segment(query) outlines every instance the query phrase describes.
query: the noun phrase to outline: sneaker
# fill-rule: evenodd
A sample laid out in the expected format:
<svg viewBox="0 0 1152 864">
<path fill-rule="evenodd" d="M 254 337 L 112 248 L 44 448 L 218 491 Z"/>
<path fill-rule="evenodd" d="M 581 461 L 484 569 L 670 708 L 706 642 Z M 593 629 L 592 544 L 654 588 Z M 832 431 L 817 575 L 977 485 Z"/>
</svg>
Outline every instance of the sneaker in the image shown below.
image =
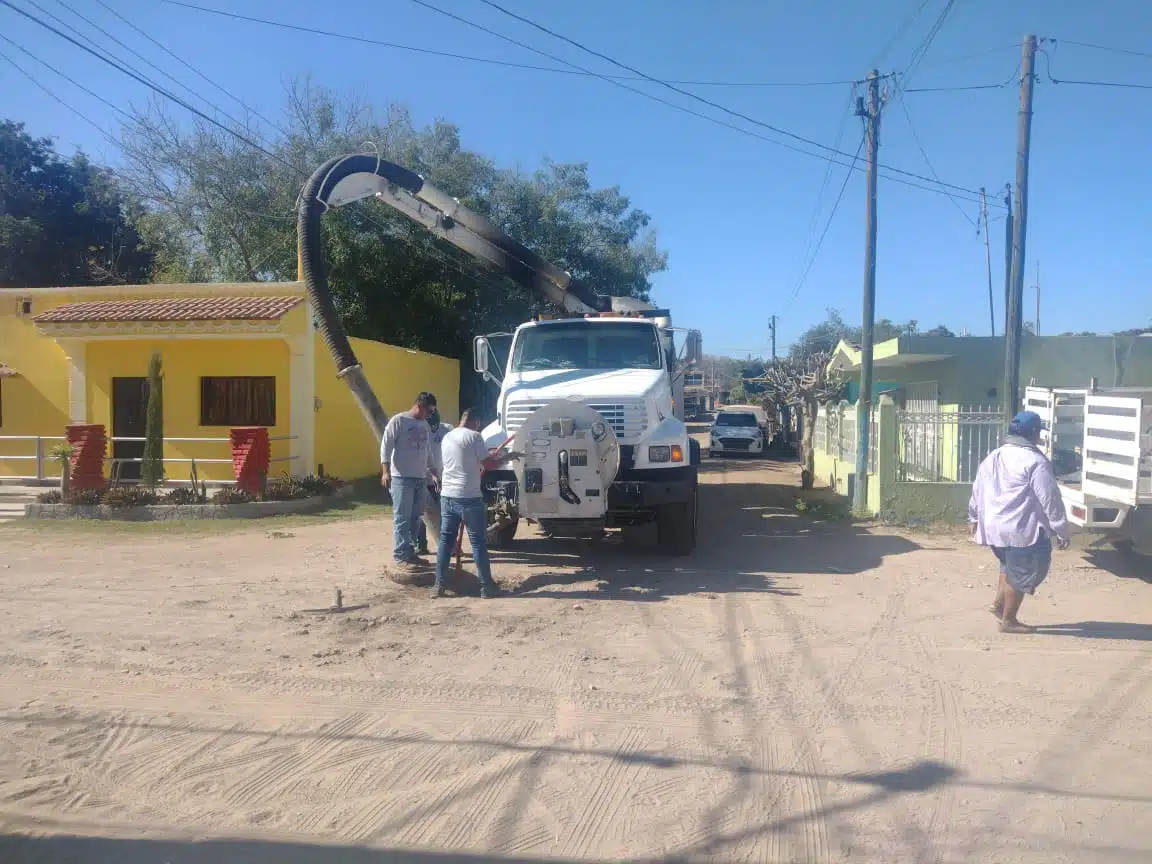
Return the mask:
<svg viewBox="0 0 1152 864">
<path fill-rule="evenodd" d="M 481 587 L 480 598 L 485 600 L 499 597 L 503 594 L 502 590 L 498 584 L 494 583 L 492 585 Z"/>
</svg>

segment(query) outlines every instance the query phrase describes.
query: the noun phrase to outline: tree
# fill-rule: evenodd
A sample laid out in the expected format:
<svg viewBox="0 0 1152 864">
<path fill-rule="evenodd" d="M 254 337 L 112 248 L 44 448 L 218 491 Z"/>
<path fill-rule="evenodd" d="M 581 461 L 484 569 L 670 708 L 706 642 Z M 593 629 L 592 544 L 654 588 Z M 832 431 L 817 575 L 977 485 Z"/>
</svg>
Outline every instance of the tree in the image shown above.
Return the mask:
<svg viewBox="0 0 1152 864">
<path fill-rule="evenodd" d="M 163 451 L 163 390 L 162 359 L 159 351 L 154 351 L 150 359 L 148 373 L 148 399 L 146 409 L 145 442 L 141 468 L 141 483 L 150 489 L 154 489 L 164 480 Z"/>
<path fill-rule="evenodd" d="M 65 162 L 53 151 L 51 139 L 30 137 L 22 123 L 0 120 L 0 287 L 63 286 L 147 281 L 154 257 L 134 226 L 135 206 L 122 192 L 112 173 L 91 163 L 82 153 Z"/>
<path fill-rule="evenodd" d="M 418 129 L 405 109 L 393 106 L 383 117 L 305 81 L 296 82 L 288 92 L 288 119 L 282 135 L 272 138 L 255 126 L 237 131 L 262 137 L 274 158 L 267 157 L 207 123 L 178 126 L 158 105 L 137 113 L 124 132 L 125 183 L 144 205 L 140 228 L 157 249 L 158 280 L 296 279 L 295 201 L 305 180 L 317 166 L 332 155 L 363 151 L 369 141 L 384 158 L 410 168 L 600 293 L 646 298 L 652 275 L 666 268 L 666 254 L 657 247 L 648 214 L 635 208 L 618 187 L 593 188 L 587 164 L 544 164 L 532 174 L 498 168 L 488 158 L 463 148 L 459 128 L 443 120 Z M 475 334 L 506 331 L 544 309 L 540 298 L 495 273 L 379 202 L 367 200 L 326 213 L 323 224 L 332 294 L 349 334 L 465 359 Z M 467 388 L 479 386 L 469 366 L 462 376 L 462 399 L 476 401 Z"/>
<path fill-rule="evenodd" d="M 840 400 L 844 389 L 844 381 L 837 373 L 828 371 L 832 351 L 819 351 L 796 357 L 790 356 L 767 368 L 760 382 L 763 386 L 764 397 L 767 404 L 800 408 L 802 418 L 801 453 L 803 489 L 811 488 L 815 478 L 813 437 L 819 405 Z"/>
<path fill-rule="evenodd" d="M 862 327 L 847 324 L 838 310 L 828 308 L 825 321 L 810 327 L 802 333 L 790 350 L 790 356 L 797 359 L 821 352 L 832 353 L 842 340 L 856 345 L 862 341 Z M 921 335 L 917 320 L 912 320 L 900 325 L 887 318 L 882 318 L 874 323 L 874 342 L 881 342 L 900 337 Z M 938 327 L 924 335 L 955 335 L 943 327 Z"/>
<path fill-rule="evenodd" d="M 956 334 L 947 327 L 943 325 L 940 325 L 930 330 L 926 331 L 921 335 L 927 336 L 948 337 L 955 337 Z"/>
</svg>

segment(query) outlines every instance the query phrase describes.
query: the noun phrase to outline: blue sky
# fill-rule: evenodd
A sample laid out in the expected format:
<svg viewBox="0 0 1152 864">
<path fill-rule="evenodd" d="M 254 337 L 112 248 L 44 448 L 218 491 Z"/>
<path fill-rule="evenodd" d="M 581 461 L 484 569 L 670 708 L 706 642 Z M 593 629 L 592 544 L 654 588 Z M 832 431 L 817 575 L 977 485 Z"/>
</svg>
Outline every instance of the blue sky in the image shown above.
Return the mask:
<svg viewBox="0 0 1152 864">
<path fill-rule="evenodd" d="M 507 165 L 532 169 L 543 159 L 589 162 L 596 184 L 619 184 L 652 217 L 671 266 L 655 280 L 655 300 L 672 308 L 676 324 L 702 328 L 708 353 L 767 353 L 769 315 L 778 314 L 781 348 L 833 306 L 858 321 L 863 273 L 864 174 L 853 175 L 806 283 L 796 294 L 807 246 L 823 226 L 846 170 L 834 166 L 814 233 L 810 225 L 828 163 L 693 117 L 592 78 L 518 70 L 382 49 L 225 19 L 149 0 L 105 0 L 111 6 L 265 115 L 281 110 L 286 83 L 300 74 L 378 105 L 406 104 L 420 123 L 440 117 L 460 124 L 465 145 Z M 1146 152 L 1152 128 L 1152 90 L 1051 83 L 1055 79 L 1152 84 L 1152 59 L 1056 42 L 1040 60 L 1034 123 L 1027 285 L 1039 260 L 1043 288 L 1042 333 L 1146 327 L 1152 318 L 1149 272 L 1152 183 Z M 774 3 L 747 0 L 504 0 L 507 7 L 659 78 L 776 82 L 860 80 L 921 1 Z M 984 335 L 989 331 L 985 245 L 970 223 L 979 205 L 883 180 L 879 187 L 877 315 Z M 1004 83 L 1017 68 L 1023 34 L 1152 52 L 1152 5 L 1133 1 L 959 0 L 908 85 L 909 89 Z M 881 163 L 930 177 L 904 109 L 941 180 L 971 189 L 999 190 L 1014 177 L 1018 86 L 995 89 L 908 94 L 887 104 L 881 129 Z M 404 0 L 351 0 L 330 4 L 292 0 L 203 0 L 202 5 L 411 45 L 526 63 L 555 64 Z M 860 122 L 848 114 L 851 84 L 811 87 L 690 88 L 732 109 L 831 146 L 844 128 L 840 149 L 853 153 L 860 139 Z M 65 153 L 80 146 L 96 159 L 115 165 L 116 153 L 101 134 L 0 61 L 3 115 L 26 122 L 32 134 L 52 135 Z M 119 105 L 144 104 L 147 89 L 0 6 L 0 32 Z M 437 5 L 591 69 L 615 75 L 621 71 L 497 13 L 477 0 L 433 0 Z M 123 26 L 92 0 L 66 1 L 233 114 L 237 106 Z M 104 128 L 116 127 L 108 108 L 1 42 L 0 48 Z M 902 72 L 947 2 L 930 0 L 879 64 L 880 72 Z M 1002 327 L 1003 220 L 991 229 L 997 329 Z M 655 85 L 642 85 L 654 95 L 745 125 Z M 87 30 L 58 0 L 36 0 L 42 7 Z M 124 53 L 93 32 L 93 43 Z"/>
</svg>

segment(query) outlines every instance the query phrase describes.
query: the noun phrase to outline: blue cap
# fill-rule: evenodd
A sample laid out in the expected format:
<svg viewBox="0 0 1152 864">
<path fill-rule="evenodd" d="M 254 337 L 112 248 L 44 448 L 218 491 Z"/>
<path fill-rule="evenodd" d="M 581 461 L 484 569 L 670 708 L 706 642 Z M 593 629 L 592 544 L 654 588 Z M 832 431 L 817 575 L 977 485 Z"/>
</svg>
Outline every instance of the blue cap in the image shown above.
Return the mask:
<svg viewBox="0 0 1152 864">
<path fill-rule="evenodd" d="M 1031 411 L 1021 411 L 1015 415 L 1010 424 L 1009 429 L 1009 434 L 1018 435 L 1025 437 L 1032 437 L 1038 434 L 1042 430 L 1043 426 L 1042 418 L 1036 413 Z"/>
</svg>

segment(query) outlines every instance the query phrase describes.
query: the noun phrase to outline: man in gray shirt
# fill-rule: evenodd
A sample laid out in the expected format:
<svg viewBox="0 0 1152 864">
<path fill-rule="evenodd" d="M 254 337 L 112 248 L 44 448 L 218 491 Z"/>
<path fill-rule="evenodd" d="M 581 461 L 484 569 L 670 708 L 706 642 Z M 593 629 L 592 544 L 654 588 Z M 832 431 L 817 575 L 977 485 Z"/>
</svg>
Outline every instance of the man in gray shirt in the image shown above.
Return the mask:
<svg viewBox="0 0 1152 864">
<path fill-rule="evenodd" d="M 482 494 L 481 478 L 484 471 L 498 468 L 509 461 L 520 458 L 518 453 L 491 453 L 479 431 L 482 425 L 478 413 L 466 410 L 462 415 L 460 425 L 446 435 L 441 444 L 442 471 L 441 494 L 441 533 L 437 552 L 435 597 L 444 597 L 448 570 L 461 522 L 466 526 L 481 587 L 481 598 L 486 599 L 499 595 L 499 588 L 492 578 L 487 539 L 487 513 Z"/>
<path fill-rule="evenodd" d="M 428 537 L 430 529 L 438 538 L 440 529 L 440 515 L 439 492 L 431 472 L 429 472 L 428 483 L 422 516 L 418 522 L 417 535 L 417 554 L 422 556 L 429 554 Z M 433 451 L 433 463 L 441 462 L 441 445 L 444 438 L 453 428 L 447 424 L 442 423 L 437 409 L 433 409 L 428 421 L 431 434 L 430 445 Z"/>
<path fill-rule="evenodd" d="M 426 420 L 436 408 L 435 395 L 422 391 L 410 411 L 393 416 L 387 425 L 380 444 L 381 485 L 390 491 L 393 502 L 394 536 L 394 563 L 401 568 L 413 568 L 425 566 L 425 562 L 416 555 L 416 527 L 421 516 L 429 477 L 437 484 L 440 473 L 439 461 L 431 445 L 431 431 Z"/>
</svg>

